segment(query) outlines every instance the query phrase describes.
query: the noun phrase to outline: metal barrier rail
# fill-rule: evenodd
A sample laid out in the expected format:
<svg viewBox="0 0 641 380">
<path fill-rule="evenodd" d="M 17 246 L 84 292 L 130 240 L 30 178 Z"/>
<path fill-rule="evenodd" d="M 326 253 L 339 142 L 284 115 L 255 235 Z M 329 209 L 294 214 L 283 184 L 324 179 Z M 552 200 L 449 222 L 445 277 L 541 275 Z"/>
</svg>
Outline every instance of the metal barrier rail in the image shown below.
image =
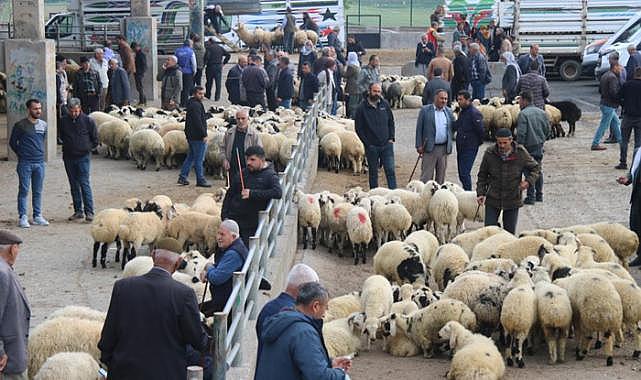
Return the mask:
<svg viewBox="0 0 641 380">
<path fill-rule="evenodd" d="M 276 239 L 282 228 L 285 217 L 291 206 L 291 200 L 305 170 L 310 150 L 317 143 L 316 134 L 316 120 L 328 95 L 325 87 L 317 95 L 313 105 L 306 115 L 301 129 L 298 133 L 297 142 L 292 148 L 291 159 L 284 172 L 279 173 L 282 190 L 282 198 L 270 202 L 266 210 L 259 212 L 259 224 L 255 234 L 250 239 L 249 252 L 241 271 L 233 273 L 233 289 L 223 311 L 214 314 L 212 355 L 214 360 L 214 380 L 225 380 L 228 369 L 233 366 L 240 366 L 242 359 L 242 335 L 245 331 L 245 327 L 248 321 L 256 319 L 259 312 L 257 302 L 258 289 L 261 279 L 265 273 L 269 257 L 273 256 L 275 249 Z M 228 318 L 231 314 L 230 326 L 227 326 Z"/>
</svg>

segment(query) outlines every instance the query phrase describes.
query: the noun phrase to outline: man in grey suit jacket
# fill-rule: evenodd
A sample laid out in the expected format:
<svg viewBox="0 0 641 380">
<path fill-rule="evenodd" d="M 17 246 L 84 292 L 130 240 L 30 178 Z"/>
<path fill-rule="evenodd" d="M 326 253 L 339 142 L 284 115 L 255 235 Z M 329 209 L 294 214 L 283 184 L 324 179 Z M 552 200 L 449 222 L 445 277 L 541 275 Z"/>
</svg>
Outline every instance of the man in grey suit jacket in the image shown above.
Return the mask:
<svg viewBox="0 0 641 380">
<path fill-rule="evenodd" d="M 416 139 L 415 146 L 419 155 L 422 157 L 421 180 L 423 182 L 434 179 L 440 184 L 444 183 L 447 164 L 447 156 L 452 153 L 453 131 L 453 115 L 451 111 L 447 106 L 448 98 L 448 92 L 442 88 L 436 91 L 433 103 L 422 107 L 417 120 L 416 131 Z"/>
<path fill-rule="evenodd" d="M 27 346 L 30 318 L 30 308 L 25 294 L 13 269 L 19 250 L 19 245 L 23 242 L 20 238 L 8 231 L 0 230 L 0 378 L 7 380 L 27 380 Z"/>
</svg>

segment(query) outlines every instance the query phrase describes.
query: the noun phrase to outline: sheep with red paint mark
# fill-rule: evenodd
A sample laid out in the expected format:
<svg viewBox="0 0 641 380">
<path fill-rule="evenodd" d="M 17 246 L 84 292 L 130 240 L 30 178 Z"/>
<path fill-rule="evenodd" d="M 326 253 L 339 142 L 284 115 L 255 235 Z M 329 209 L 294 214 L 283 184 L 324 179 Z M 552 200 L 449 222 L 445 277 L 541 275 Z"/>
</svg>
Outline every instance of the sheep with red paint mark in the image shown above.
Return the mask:
<svg viewBox="0 0 641 380">
<path fill-rule="evenodd" d="M 373 232 L 372 223 L 369 214 L 363 207 L 355 206 L 348 212 L 346 220 L 347 232 L 349 239 L 352 244 L 353 250 L 354 265 L 357 265 L 360 259 L 362 263 L 366 263 L 366 250 L 373 237 Z"/>
<path fill-rule="evenodd" d="M 300 229 L 302 229 L 303 249 L 307 249 L 308 245 L 308 239 L 311 231 L 311 241 L 312 249 L 316 248 L 318 230 L 321 220 L 321 211 L 318 194 L 306 194 L 299 190 L 296 190 L 294 197 L 294 201 L 298 207 L 298 224 Z"/>
</svg>

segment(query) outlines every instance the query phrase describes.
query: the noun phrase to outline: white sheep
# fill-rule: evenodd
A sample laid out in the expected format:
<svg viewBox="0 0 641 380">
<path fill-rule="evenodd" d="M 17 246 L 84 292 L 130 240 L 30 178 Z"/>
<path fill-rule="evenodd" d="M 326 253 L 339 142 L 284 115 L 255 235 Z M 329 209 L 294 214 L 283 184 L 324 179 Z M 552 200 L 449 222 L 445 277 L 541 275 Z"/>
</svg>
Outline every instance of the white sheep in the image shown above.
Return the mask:
<svg viewBox="0 0 641 380">
<path fill-rule="evenodd" d="M 603 269 L 608 271 L 623 279 L 634 281 L 634 279 L 626 269 L 621 264 L 610 262 L 597 262 L 593 259 L 597 252 L 592 248 L 587 246 L 583 246 L 578 249 L 577 254 L 576 268 L 589 269 Z"/>
<path fill-rule="evenodd" d="M 421 181 L 419 180 L 412 180 L 406 185 L 406 189 L 416 193 L 421 193 L 426 185 Z"/>
<path fill-rule="evenodd" d="M 458 201 L 455 195 L 448 189 L 443 187 L 434 193 L 428 205 L 428 211 L 430 218 L 434 223 L 435 233 L 441 244 L 448 242 L 455 236 L 457 227 L 458 207 Z"/>
<path fill-rule="evenodd" d="M 212 193 L 201 193 L 194 201 L 191 207 L 191 211 L 199 212 L 213 216 L 220 216 L 222 206 L 216 202 L 216 194 Z"/>
<path fill-rule="evenodd" d="M 153 267 L 153 259 L 149 256 L 138 256 L 127 262 L 122 271 L 121 278 L 125 278 L 129 277 L 138 276 L 148 273 Z"/>
<path fill-rule="evenodd" d="M 189 150 L 189 145 L 185 135 L 184 131 L 177 130 L 173 130 L 166 133 L 162 138 L 164 145 L 164 152 L 163 161 L 164 165 L 168 168 L 173 168 L 178 167 L 178 163 L 174 156 L 179 155 L 186 155 Z"/>
<path fill-rule="evenodd" d="M 62 379 L 69 380 L 98 380 L 101 378 L 98 373 L 99 365 L 92 356 L 85 352 L 59 352 L 46 360 L 40 368 L 38 372 L 33 379 L 36 380 L 58 380 Z"/>
<path fill-rule="evenodd" d="M 97 346 L 101 333 L 103 325 L 103 321 L 99 321 L 76 318 L 59 317 L 45 321 L 38 325 L 31 331 L 28 341 L 28 373 L 37 374 L 43 363 L 50 357 L 59 352 L 85 352 L 91 355 L 95 360 L 99 360 L 100 352 Z"/>
<path fill-rule="evenodd" d="M 346 217 L 346 222 L 347 232 L 350 242 L 352 243 L 354 264 L 358 264 L 359 257 L 363 264 L 366 263 L 366 250 L 373 237 L 373 232 L 371 220 L 367 211 L 361 207 L 357 206 L 350 209 Z"/>
<path fill-rule="evenodd" d="M 477 196 L 475 191 L 454 192 L 458 202 L 457 228 L 457 232 L 464 231 L 464 221 L 467 220 L 471 222 L 484 222 L 485 210 L 485 205 L 478 205 Z"/>
<path fill-rule="evenodd" d="M 458 322 L 471 329 L 476 329 L 476 317 L 469 307 L 457 300 L 451 299 L 444 299 L 436 301 L 427 307 L 421 309 L 410 315 L 393 314 L 389 317 L 392 324 L 392 333 L 395 330 L 401 330 L 422 349 L 424 357 L 429 358 L 433 357 L 435 353 L 434 346 L 442 340 L 439 336 L 439 332 L 446 323 L 453 320 Z"/>
<path fill-rule="evenodd" d="M 351 209 L 357 207 L 347 202 L 343 202 L 335 205 L 328 216 L 328 225 L 330 233 L 330 253 L 334 244 L 337 248 L 339 257 L 342 257 L 343 253 L 344 243 L 348 237 L 347 232 L 347 216 Z"/>
<path fill-rule="evenodd" d="M 582 360 L 587 354 L 593 334 L 601 332 L 606 339 L 605 350 L 607 367 L 613 365 L 613 335 L 621 328 L 623 316 L 622 304 L 621 299 L 615 287 L 607 277 L 598 274 L 586 272 L 580 272 L 568 277 L 556 280 L 555 283 L 567 290 L 572 306 L 574 331 L 578 341 L 577 346 L 577 360 Z"/>
<path fill-rule="evenodd" d="M 574 265 L 566 257 L 559 255 L 555 250 L 555 253 L 545 255 L 541 261 L 541 265 L 547 269 L 551 276 L 552 280 L 554 280 L 568 276 L 571 272 Z"/>
<path fill-rule="evenodd" d="M 621 299 L 622 304 L 623 316 L 622 322 L 624 327 L 634 336 L 634 347 L 633 358 L 639 358 L 641 355 L 641 289 L 634 280 L 620 280 L 611 280 L 611 282 L 617 291 Z M 623 338 L 622 329 L 616 332 L 619 336 L 619 342 L 623 344 Z"/>
<path fill-rule="evenodd" d="M 160 167 L 165 149 L 165 145 L 163 139 L 156 131 L 149 129 L 144 129 L 135 132 L 131 135 L 129 145 L 129 155 L 136 161 L 138 169 L 145 170 L 146 167 L 149 160 L 153 158 L 156 164 L 156 171 L 160 170 Z"/>
<path fill-rule="evenodd" d="M 327 165 L 328 171 L 335 170 L 335 173 L 339 173 L 340 165 L 342 148 L 340 136 L 332 131 L 324 136 L 320 140 L 320 146 L 321 150 L 324 155 Z"/>
<path fill-rule="evenodd" d="M 572 321 L 572 312 L 571 303 L 566 290 L 552 283 L 548 274 L 544 267 L 536 267 L 534 271 L 533 281 L 535 282 L 535 293 L 537 304 L 537 316 L 538 324 L 542 329 L 548 346 L 549 364 L 555 364 L 557 361 L 564 364 L 565 358 L 566 344 Z"/>
<path fill-rule="evenodd" d="M 466 271 L 482 271 L 482 272 L 498 274 L 500 276 L 504 278 L 510 278 L 513 273 L 515 272 L 518 267 L 511 259 L 495 258 L 485 259 L 477 261 L 471 261 L 466 268 Z"/>
<path fill-rule="evenodd" d="M 419 288 L 414 290 L 412 294 L 412 300 L 419 308 L 423 308 L 428 306 L 432 303 L 442 298 L 442 292 L 438 291 L 434 291 L 426 286 L 422 286 Z"/>
<path fill-rule="evenodd" d="M 130 198 L 124 201 L 123 208 L 128 211 L 133 212 L 137 211 L 139 212 L 143 211 L 143 203 L 141 199 L 137 198 Z"/>
<path fill-rule="evenodd" d="M 404 206 L 411 216 L 412 223 L 412 227 L 417 230 L 422 229 L 431 220 L 428 214 L 428 206 L 433 194 L 434 193 L 425 187 L 419 194 L 412 191 L 404 189 L 395 189 L 390 191 L 385 197 L 389 199 L 393 199 L 397 196 L 401 203 Z"/>
<path fill-rule="evenodd" d="M 591 247 L 595 250 L 594 259 L 597 262 L 609 262 L 618 263 L 620 262 L 614 251 L 607 242 L 604 238 L 597 234 L 581 233 L 576 235 L 577 238 L 582 245 L 586 246 Z"/>
<path fill-rule="evenodd" d="M 372 201 L 372 220 L 375 233 L 377 240 L 377 247 L 380 247 L 382 243 L 391 239 L 398 240 L 403 239 L 406 231 L 410 229 L 412 222 L 412 216 L 405 207 L 401 204 L 397 197 L 391 200 L 383 198 L 379 198 L 369 197 Z"/>
<path fill-rule="evenodd" d="M 214 216 L 194 211 L 189 211 L 181 214 L 172 219 L 167 228 L 167 236 L 176 239 L 184 249 L 189 245 L 193 244 L 200 245 L 204 251 L 208 251 L 213 252 L 216 246 L 216 236 L 221 220 L 220 216 Z"/>
<path fill-rule="evenodd" d="M 136 256 L 136 252 L 140 249 L 143 244 L 148 245 L 150 249 L 154 246 L 155 242 L 164 236 L 164 235 L 171 211 L 165 214 L 160 214 L 157 212 L 135 212 L 129 214 L 120 226 L 118 235 L 124 244 L 123 256 L 120 267 L 124 268 L 126 261 Z"/>
<path fill-rule="evenodd" d="M 506 231 L 501 228 L 497 226 L 486 226 L 473 231 L 463 233 L 458 235 L 453 239 L 452 239 L 451 243 L 456 244 L 462 247 L 468 256 L 472 257 L 473 250 L 476 245 L 482 241 L 495 234 Z"/>
<path fill-rule="evenodd" d="M 511 258 L 515 263 L 519 263 L 528 256 L 537 256 L 541 258 L 546 254 L 554 252 L 552 244 L 543 238 L 535 236 L 525 236 L 514 241 L 501 244 L 496 249 L 496 256 L 502 258 Z"/>
<path fill-rule="evenodd" d="M 353 292 L 330 299 L 328 303 L 328 308 L 323 319 L 326 323 L 336 319 L 348 317 L 352 313 L 361 311 L 361 305 L 360 292 Z"/>
<path fill-rule="evenodd" d="M 495 234 L 480 242 L 473 248 L 471 258 L 472 261 L 478 261 L 487 259 L 492 258 L 497 258 L 498 256 L 496 252 L 499 246 L 504 243 L 512 242 L 518 239 L 508 232 L 503 230 L 496 234 Z"/>
<path fill-rule="evenodd" d="M 362 287 L 361 298 L 361 306 L 363 322 L 362 330 L 362 334 L 367 337 L 367 349 L 370 350 L 371 345 L 376 339 L 376 334 L 380 323 L 379 318 L 389 314 L 393 301 L 393 296 L 390 282 L 384 277 L 380 275 L 372 275 L 365 280 Z"/>
<path fill-rule="evenodd" d="M 410 283 L 409 284 L 425 285 L 429 279 L 420 253 L 412 246 L 400 241 L 391 241 L 382 245 L 377 251 L 373 259 L 374 272 L 384 276 L 391 281 L 400 284 Z"/>
<path fill-rule="evenodd" d="M 414 244 L 420 253 L 423 259 L 423 261 L 426 267 L 431 267 L 434 258 L 439 246 L 438 239 L 430 232 L 422 229 L 413 232 L 408 235 L 403 241 L 407 244 Z"/>
<path fill-rule="evenodd" d="M 303 249 L 307 249 L 309 236 L 311 231 L 311 241 L 312 249 L 316 249 L 317 238 L 317 234 L 321 219 L 321 211 L 318 194 L 304 194 L 301 190 L 297 190 L 294 195 L 293 202 L 297 204 L 298 208 L 298 226 L 302 231 Z"/>
<path fill-rule="evenodd" d="M 71 305 L 58 309 L 51 313 L 48 317 L 48 319 L 52 319 L 60 317 L 78 318 L 87 320 L 100 321 L 104 322 L 106 317 L 106 313 L 83 306 Z"/>
<path fill-rule="evenodd" d="M 411 95 L 406 95 L 402 97 L 402 104 L 403 108 L 413 109 L 417 109 L 422 107 L 423 106 L 422 102 L 422 98 L 421 96 Z"/>
<path fill-rule="evenodd" d="M 621 261 L 623 266 L 628 270 L 628 258 L 636 254 L 639 243 L 639 239 L 636 233 L 632 231 L 623 225 L 618 223 L 606 223 L 604 222 L 588 225 L 592 228 L 607 242 L 614 251 L 616 255 Z"/>
<path fill-rule="evenodd" d="M 356 133 L 352 131 L 345 130 L 337 133 L 341 142 L 341 154 L 344 159 L 349 162 L 353 170 L 353 175 L 359 175 L 362 171 L 362 165 L 365 158 L 365 148 L 362 142 Z"/>
<path fill-rule="evenodd" d="M 101 144 L 107 146 L 106 156 L 115 159 L 127 157 L 128 150 L 131 134 L 132 136 L 132 130 L 128 123 L 119 119 L 115 119 L 102 123 L 98 129 L 98 137 Z"/>
<path fill-rule="evenodd" d="M 322 329 L 324 341 L 329 357 L 333 359 L 337 357 L 353 354 L 358 354 L 361 344 L 360 330 L 354 322 L 355 318 L 358 313 L 354 313 L 348 317 L 333 320 L 324 324 Z"/>
<path fill-rule="evenodd" d="M 457 276 L 461 273 L 464 272 L 470 261 L 470 259 L 460 246 L 453 244 L 446 244 L 439 247 L 436 253 L 432 270 L 433 277 L 435 282 L 441 291 L 445 289 L 450 282 L 454 281 Z"/>
<path fill-rule="evenodd" d="M 390 316 L 395 314 L 406 315 L 411 315 L 419 309 L 417 304 L 412 301 L 413 286 L 409 284 L 405 284 L 400 288 L 401 299 L 393 304 L 390 310 L 391 314 L 381 320 L 383 334 L 386 338 L 383 350 L 397 357 L 404 357 L 415 356 L 420 352 L 420 348 L 407 336 L 403 330 L 395 329 L 395 325 L 391 320 Z"/>
<path fill-rule="evenodd" d="M 90 230 L 91 235 L 94 242 L 93 249 L 92 267 L 97 267 L 97 253 L 102 244 L 100 262 L 102 268 L 106 268 L 106 255 L 110 244 L 116 242 L 116 254 L 115 261 L 118 262 L 121 248 L 121 241 L 118 235 L 121 223 L 127 218 L 128 214 L 127 210 L 111 208 L 102 210 L 96 214 L 92 222 Z"/>
<path fill-rule="evenodd" d="M 473 334 L 467 329 L 459 323 L 455 321 L 450 321 L 443 327 L 439 333 L 440 337 L 449 341 L 449 345 L 452 350 L 456 350 L 451 362 L 450 369 L 447 374 L 447 380 L 466 379 L 478 379 L 497 380 L 502 379 L 505 371 L 505 366 L 502 357 L 494 343 L 491 339 L 479 334 Z"/>
<path fill-rule="evenodd" d="M 523 368 L 525 364 L 523 360 L 523 343 L 528 338 L 533 327 L 537 320 L 537 305 L 532 282 L 527 272 L 523 269 L 518 269 L 513 278 L 507 286 L 511 289 L 503 301 L 500 318 L 501 325 L 503 326 L 507 342 L 505 350 L 505 354 L 508 366 L 514 365 L 513 356 L 514 355 L 519 368 Z"/>
<path fill-rule="evenodd" d="M 559 244 L 558 240 L 561 234 L 549 230 L 543 229 L 535 229 L 533 230 L 528 230 L 520 232 L 518 236 L 519 238 L 527 236 L 538 236 L 544 238 L 548 241 L 553 244 Z"/>
</svg>

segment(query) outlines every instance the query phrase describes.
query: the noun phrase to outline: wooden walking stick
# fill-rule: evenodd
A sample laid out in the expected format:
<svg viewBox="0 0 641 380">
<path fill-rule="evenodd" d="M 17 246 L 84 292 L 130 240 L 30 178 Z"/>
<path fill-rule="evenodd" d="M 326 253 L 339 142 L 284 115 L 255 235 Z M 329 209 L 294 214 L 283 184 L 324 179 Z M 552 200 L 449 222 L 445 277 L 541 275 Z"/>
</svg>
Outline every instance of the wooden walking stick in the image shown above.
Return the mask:
<svg viewBox="0 0 641 380">
<path fill-rule="evenodd" d="M 412 179 L 417 167 L 419 162 L 422 157 L 422 154 L 419 154 L 417 158 L 416 162 L 409 178 L 408 183 L 411 182 Z M 424 152 L 426 144 L 426 139 L 425 139 L 423 144 L 422 147 L 423 152 Z"/>
<path fill-rule="evenodd" d="M 236 150 L 236 154 L 237 162 L 239 170 L 239 173 L 241 185 L 241 191 L 245 189 L 243 175 L 242 170 L 240 157 L 239 152 L 237 147 Z"/>
</svg>

